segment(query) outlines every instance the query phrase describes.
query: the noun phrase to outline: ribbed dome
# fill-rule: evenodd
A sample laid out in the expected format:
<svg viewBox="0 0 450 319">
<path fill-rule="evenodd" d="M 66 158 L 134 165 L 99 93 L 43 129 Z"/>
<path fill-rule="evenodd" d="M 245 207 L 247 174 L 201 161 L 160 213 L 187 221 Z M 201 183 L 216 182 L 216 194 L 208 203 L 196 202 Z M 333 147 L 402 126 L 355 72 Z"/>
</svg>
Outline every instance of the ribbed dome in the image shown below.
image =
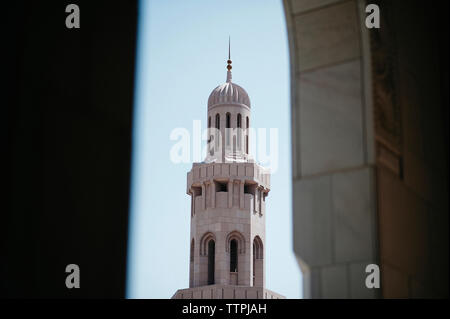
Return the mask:
<svg viewBox="0 0 450 319">
<path fill-rule="evenodd" d="M 234 83 L 232 83 L 230 78 L 230 81 L 216 87 L 211 93 L 208 100 L 208 108 L 220 104 L 243 104 L 249 107 L 251 106 L 249 97 L 246 91 L 240 86 Z"/>
</svg>

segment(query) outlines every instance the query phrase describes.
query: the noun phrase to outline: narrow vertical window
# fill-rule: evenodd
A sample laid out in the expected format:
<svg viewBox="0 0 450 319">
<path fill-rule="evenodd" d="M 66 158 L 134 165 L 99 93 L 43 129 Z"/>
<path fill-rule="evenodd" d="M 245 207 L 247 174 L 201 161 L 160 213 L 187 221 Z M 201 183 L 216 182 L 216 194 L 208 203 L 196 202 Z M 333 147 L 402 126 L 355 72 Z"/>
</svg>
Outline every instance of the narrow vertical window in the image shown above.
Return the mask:
<svg viewBox="0 0 450 319">
<path fill-rule="evenodd" d="M 216 114 L 216 128 L 219 129 L 220 129 L 220 115 L 218 114 Z"/>
<path fill-rule="evenodd" d="M 238 130 L 237 134 L 237 147 L 240 152 L 242 152 L 242 134 L 241 130 Z M 237 128 L 241 128 L 242 126 L 242 118 L 241 114 L 238 114 L 237 119 Z"/>
<path fill-rule="evenodd" d="M 237 257 L 238 259 L 237 250 L 237 241 L 234 239 L 230 241 L 230 272 L 237 272 Z"/>
<path fill-rule="evenodd" d="M 246 120 L 246 127 L 248 130 L 249 126 L 249 118 L 247 115 Z"/>
<path fill-rule="evenodd" d="M 226 145 L 229 146 L 230 144 L 230 135 L 231 119 L 231 115 L 232 114 L 228 113 L 226 115 L 226 129 L 227 127 L 226 134 Z"/>
<path fill-rule="evenodd" d="M 211 118 L 209 115 L 208 120 L 208 128 L 211 128 Z"/>
<path fill-rule="evenodd" d="M 264 265 L 263 258 L 263 244 L 261 239 L 258 235 L 254 238 L 253 245 L 253 286 L 260 287 L 264 286 L 263 285 L 263 269 Z"/>
<path fill-rule="evenodd" d="M 189 275 L 189 287 L 193 287 L 194 279 L 194 259 L 195 247 L 194 238 L 192 238 L 191 243 L 190 252 L 190 256 Z"/>
<path fill-rule="evenodd" d="M 256 265 L 255 267 L 256 263 L 256 243 L 254 240 L 253 245 L 253 268 L 252 266 L 253 274 L 253 286 L 256 286 Z"/>
<path fill-rule="evenodd" d="M 215 244 L 214 240 L 210 240 L 208 243 L 208 285 L 213 285 L 215 282 L 215 273 L 214 275 L 215 269 Z"/>
</svg>

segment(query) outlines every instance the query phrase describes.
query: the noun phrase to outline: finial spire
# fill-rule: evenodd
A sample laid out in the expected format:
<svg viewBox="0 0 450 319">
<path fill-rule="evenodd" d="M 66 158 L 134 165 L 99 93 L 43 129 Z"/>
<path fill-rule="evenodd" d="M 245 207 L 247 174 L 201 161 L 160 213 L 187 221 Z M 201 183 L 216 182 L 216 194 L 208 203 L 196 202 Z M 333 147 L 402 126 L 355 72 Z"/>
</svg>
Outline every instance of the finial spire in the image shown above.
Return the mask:
<svg viewBox="0 0 450 319">
<path fill-rule="evenodd" d="M 231 82 L 232 77 L 231 72 L 232 67 L 231 64 L 232 64 L 231 57 L 230 42 L 230 35 L 229 38 L 229 48 L 228 52 L 227 69 L 227 81 L 225 82 Z"/>
<path fill-rule="evenodd" d="M 229 50 L 228 54 L 229 52 L 228 56 L 228 60 L 230 60 L 231 56 L 230 55 L 230 35 L 229 37 Z"/>
</svg>

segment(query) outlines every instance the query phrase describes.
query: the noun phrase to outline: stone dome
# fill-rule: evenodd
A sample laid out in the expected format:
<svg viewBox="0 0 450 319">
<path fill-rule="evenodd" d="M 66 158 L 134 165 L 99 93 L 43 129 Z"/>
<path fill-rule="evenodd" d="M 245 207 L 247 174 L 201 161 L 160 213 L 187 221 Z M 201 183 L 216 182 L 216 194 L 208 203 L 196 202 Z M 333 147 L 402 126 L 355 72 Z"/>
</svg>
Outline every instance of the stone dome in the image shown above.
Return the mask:
<svg viewBox="0 0 450 319">
<path fill-rule="evenodd" d="M 225 104 L 242 104 L 250 107 L 250 100 L 248 95 L 246 91 L 240 86 L 236 84 L 231 82 L 231 73 L 232 72 L 228 71 L 227 78 L 227 82 L 223 84 L 216 87 L 211 93 L 208 99 L 208 109 L 216 105 Z"/>
</svg>

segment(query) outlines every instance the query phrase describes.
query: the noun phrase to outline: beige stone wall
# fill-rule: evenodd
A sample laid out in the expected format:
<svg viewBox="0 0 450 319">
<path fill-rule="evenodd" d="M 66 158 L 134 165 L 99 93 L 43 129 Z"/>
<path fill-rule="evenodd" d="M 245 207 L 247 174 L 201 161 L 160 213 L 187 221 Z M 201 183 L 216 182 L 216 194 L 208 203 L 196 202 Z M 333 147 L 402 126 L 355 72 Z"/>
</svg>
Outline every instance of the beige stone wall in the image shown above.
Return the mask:
<svg viewBox="0 0 450 319">
<path fill-rule="evenodd" d="M 448 61 L 448 43 L 439 36 L 446 6 L 441 2 L 429 7 L 418 1 L 403 1 L 315 0 L 284 0 L 291 56 L 292 123 L 294 203 L 294 249 L 304 274 L 304 296 L 315 298 L 369 298 L 448 297 Z M 364 285 L 364 268 L 369 262 L 381 265 L 381 291 L 366 289 Z M 368 31 L 362 22 L 366 3 L 377 3 L 381 10 L 381 28 Z"/>
<path fill-rule="evenodd" d="M 377 291 L 365 288 L 366 265 L 378 262 L 376 216 L 375 171 L 373 132 L 369 84 L 370 75 L 368 47 L 368 36 L 360 28 L 363 9 L 360 1 L 322 1 L 284 0 L 289 38 L 291 67 L 293 166 L 293 193 L 294 249 L 303 273 L 303 294 L 305 298 L 372 298 L 377 296 Z"/>
<path fill-rule="evenodd" d="M 264 244 L 265 236 L 265 200 L 269 191 L 270 176 L 265 169 L 254 163 L 224 163 L 220 164 L 210 163 L 196 163 L 188 174 L 187 180 L 188 192 L 192 197 L 191 230 L 191 239 L 195 242 L 193 262 L 190 263 L 190 286 L 194 287 L 207 285 L 208 271 L 208 257 L 201 251 L 204 235 L 209 233 L 215 242 L 215 284 L 228 285 L 253 286 L 253 239 L 258 235 Z M 238 273 L 230 273 L 230 257 L 229 244 L 231 239 L 236 239 L 238 243 Z M 264 286 L 264 261 L 262 257 L 255 268 L 258 274 L 258 285 Z M 226 191 L 218 191 L 216 182 L 224 183 L 227 187 Z M 245 185 L 253 185 L 253 194 L 245 193 Z"/>
</svg>

